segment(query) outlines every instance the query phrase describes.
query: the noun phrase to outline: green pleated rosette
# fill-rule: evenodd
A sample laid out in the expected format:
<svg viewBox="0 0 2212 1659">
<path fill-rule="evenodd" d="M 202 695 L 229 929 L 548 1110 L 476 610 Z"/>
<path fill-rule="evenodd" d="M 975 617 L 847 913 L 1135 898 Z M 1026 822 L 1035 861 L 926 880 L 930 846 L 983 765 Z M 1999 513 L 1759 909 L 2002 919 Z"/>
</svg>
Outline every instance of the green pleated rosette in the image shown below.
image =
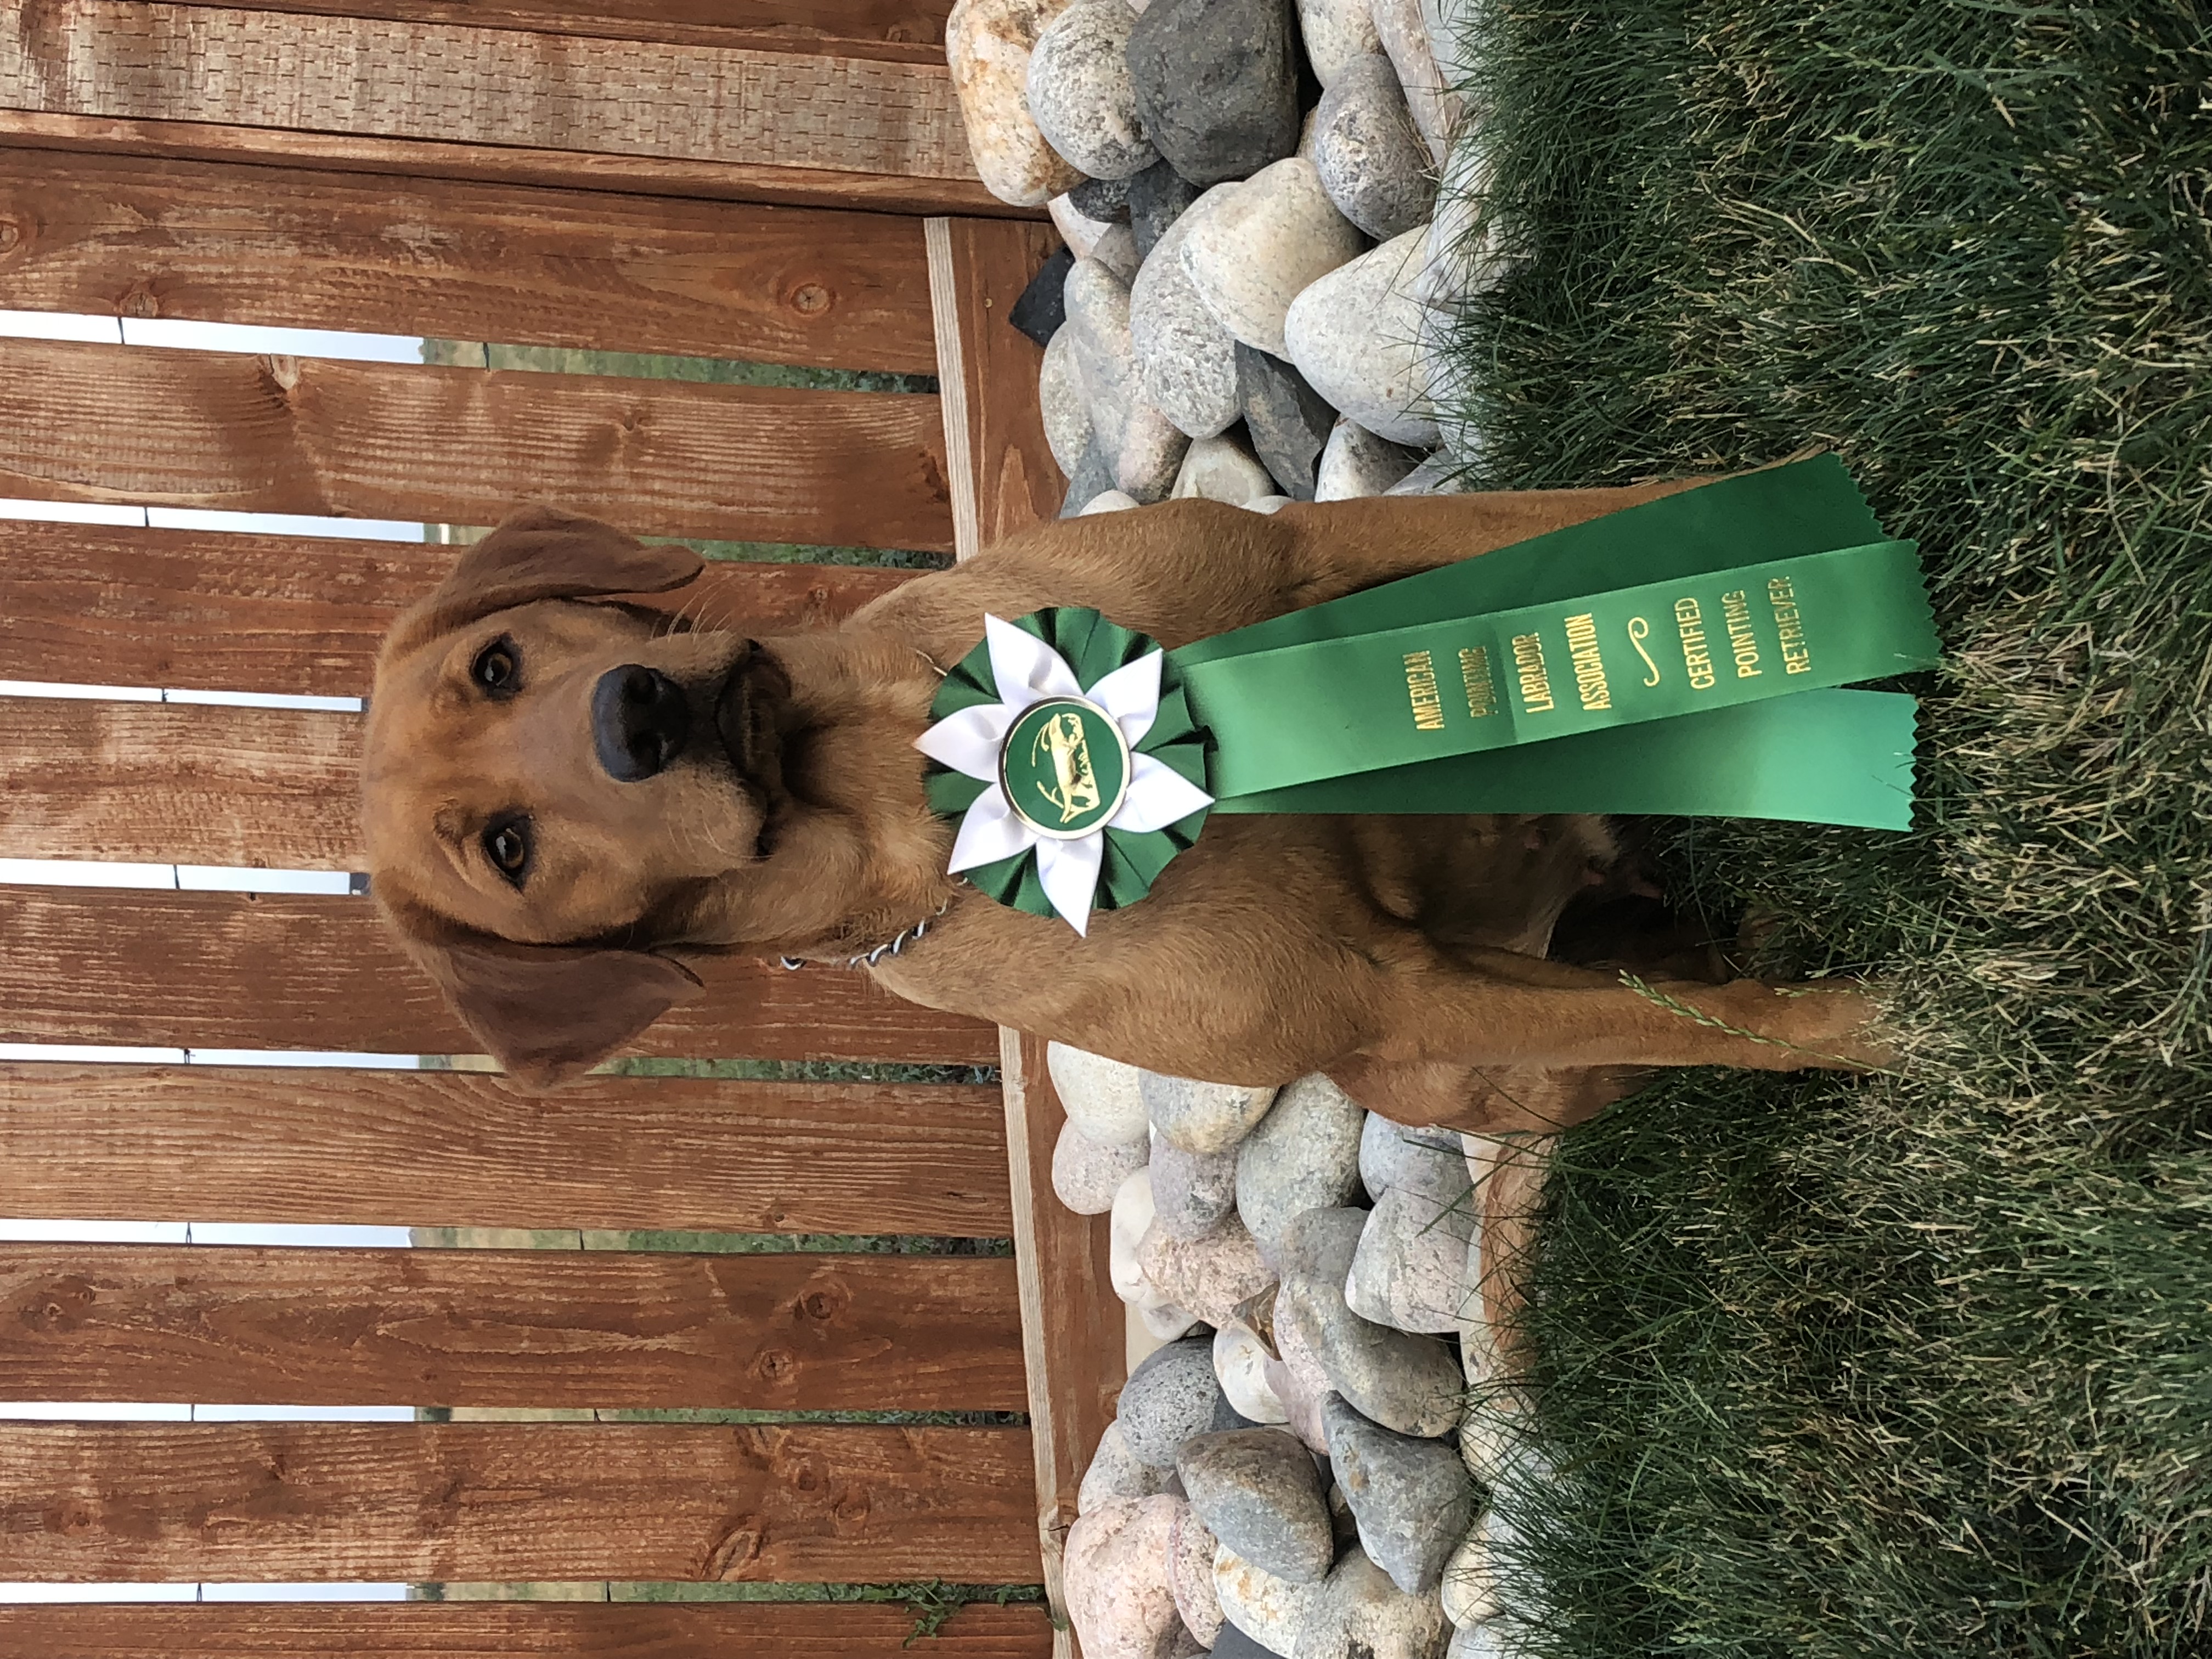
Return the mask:
<svg viewBox="0 0 2212 1659">
<path fill-rule="evenodd" d="M 1160 647 L 1151 638 L 1116 625 L 1093 610 L 1062 607 L 1045 610 L 1012 621 L 1012 625 L 1039 639 L 1060 654 L 1086 690 L 1103 677 Z M 1209 811 L 1202 808 L 1161 830 L 1138 835 L 1106 827 L 1094 910 L 1115 910 L 1141 900 L 1170 860 L 1195 842 Z M 1194 723 L 1173 658 L 1164 654 L 1158 715 L 1144 739 L 1132 749 L 1168 767 L 1200 790 L 1206 789 L 1207 733 Z M 1035 851 L 964 871 L 969 883 L 1002 904 L 1042 917 L 1055 914 L 1037 878 Z M 969 707 L 1000 702 L 987 645 L 980 644 L 947 672 L 930 709 L 933 723 Z M 957 823 L 988 785 L 932 761 L 926 767 L 925 787 L 932 811 Z"/>
</svg>

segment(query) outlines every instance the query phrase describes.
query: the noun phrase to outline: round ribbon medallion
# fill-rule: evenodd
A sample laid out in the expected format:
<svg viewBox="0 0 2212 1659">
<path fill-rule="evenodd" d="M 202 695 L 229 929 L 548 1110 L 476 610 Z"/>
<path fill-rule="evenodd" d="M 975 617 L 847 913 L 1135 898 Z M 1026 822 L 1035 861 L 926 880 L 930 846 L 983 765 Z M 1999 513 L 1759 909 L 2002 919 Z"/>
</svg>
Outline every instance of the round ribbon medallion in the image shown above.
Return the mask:
<svg viewBox="0 0 2212 1659">
<path fill-rule="evenodd" d="M 1128 746 L 1116 721 L 1089 701 L 1053 696 L 1030 705 L 1010 726 L 1000 754 L 1000 781 L 1012 811 L 1037 835 L 1054 840 L 1075 840 L 1100 830 L 1121 807 L 1132 770 Z"/>
</svg>

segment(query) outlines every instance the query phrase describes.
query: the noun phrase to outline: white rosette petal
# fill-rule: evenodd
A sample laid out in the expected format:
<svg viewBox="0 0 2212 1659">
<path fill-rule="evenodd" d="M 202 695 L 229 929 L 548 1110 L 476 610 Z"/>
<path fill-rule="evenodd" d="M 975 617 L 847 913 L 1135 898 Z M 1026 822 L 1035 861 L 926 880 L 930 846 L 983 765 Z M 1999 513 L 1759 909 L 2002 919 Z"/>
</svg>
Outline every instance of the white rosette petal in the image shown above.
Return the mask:
<svg viewBox="0 0 2212 1659">
<path fill-rule="evenodd" d="M 1017 714 L 1002 704 L 979 704 L 958 711 L 927 729 L 915 743 L 915 747 L 930 758 L 966 775 L 995 784 L 1000 749 Z"/>
<path fill-rule="evenodd" d="M 1212 803 L 1213 798 L 1194 786 L 1168 765 L 1150 757 L 1131 754 L 1132 773 L 1124 801 L 1106 827 L 1128 833 L 1145 834 L 1164 829 Z"/>
<path fill-rule="evenodd" d="M 1039 882 L 1055 910 L 1080 935 L 1087 935 L 1087 923 L 1103 861 L 1103 831 L 1066 841 L 1041 838 L 1036 841 Z"/>
<path fill-rule="evenodd" d="M 1103 676 L 1084 695 L 1114 719 L 1132 750 L 1147 735 L 1157 717 L 1164 654 L 1156 650 Z"/>
<path fill-rule="evenodd" d="M 984 627 L 993 674 L 1002 705 L 1008 710 L 1009 721 L 1032 703 L 1048 697 L 1082 698 L 1083 690 L 1068 664 L 1050 645 L 1022 629 L 987 613 Z"/>
<path fill-rule="evenodd" d="M 1012 857 L 1039 843 L 1033 830 L 1014 811 L 1002 788 L 994 782 L 970 805 L 963 816 L 947 870 L 951 874 Z"/>
</svg>

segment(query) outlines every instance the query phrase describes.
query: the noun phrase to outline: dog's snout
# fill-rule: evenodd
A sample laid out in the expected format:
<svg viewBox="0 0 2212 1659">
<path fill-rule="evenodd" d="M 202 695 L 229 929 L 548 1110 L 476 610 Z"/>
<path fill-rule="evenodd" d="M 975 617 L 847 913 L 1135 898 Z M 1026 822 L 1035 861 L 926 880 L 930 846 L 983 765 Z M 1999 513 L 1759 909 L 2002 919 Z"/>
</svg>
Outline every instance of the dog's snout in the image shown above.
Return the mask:
<svg viewBox="0 0 2212 1659">
<path fill-rule="evenodd" d="M 690 708 L 681 687 L 664 674 L 641 665 L 629 664 L 610 670 L 596 683 L 592 701 L 592 726 L 597 758 L 608 775 L 619 782 L 647 781 L 666 769 L 682 751 L 690 732 Z"/>
</svg>

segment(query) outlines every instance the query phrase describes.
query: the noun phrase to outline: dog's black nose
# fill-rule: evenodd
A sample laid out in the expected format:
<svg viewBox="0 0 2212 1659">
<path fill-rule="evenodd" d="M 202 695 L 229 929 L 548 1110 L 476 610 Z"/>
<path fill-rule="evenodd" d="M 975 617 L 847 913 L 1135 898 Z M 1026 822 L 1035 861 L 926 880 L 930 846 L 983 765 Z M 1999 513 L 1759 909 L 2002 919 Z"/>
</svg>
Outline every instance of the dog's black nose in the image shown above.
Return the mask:
<svg viewBox="0 0 2212 1659">
<path fill-rule="evenodd" d="M 592 723 L 596 755 L 605 770 L 617 781 L 630 782 L 647 780 L 667 768 L 682 750 L 690 731 L 690 711 L 683 690 L 671 678 L 645 665 L 630 664 L 608 671 L 596 684 L 592 700 Z"/>
</svg>

